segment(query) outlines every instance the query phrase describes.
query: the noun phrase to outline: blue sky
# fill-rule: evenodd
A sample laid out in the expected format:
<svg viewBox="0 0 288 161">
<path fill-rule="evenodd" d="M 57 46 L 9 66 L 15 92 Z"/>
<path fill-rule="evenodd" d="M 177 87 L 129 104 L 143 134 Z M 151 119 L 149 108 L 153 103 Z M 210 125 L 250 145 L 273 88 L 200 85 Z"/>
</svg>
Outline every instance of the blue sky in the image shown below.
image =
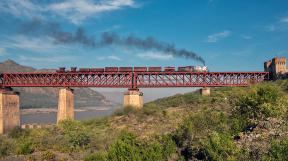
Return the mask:
<svg viewBox="0 0 288 161">
<path fill-rule="evenodd" d="M 144 39 L 151 36 L 161 42 L 172 44 L 178 49 L 185 49 L 196 53 L 205 59 L 207 65 L 211 71 L 263 71 L 263 62 L 275 56 L 288 56 L 288 0 L 243 0 L 239 1 L 233 0 L 53 0 L 0 0 L 0 60 L 12 59 L 22 64 L 40 68 L 56 68 L 60 66 L 96 67 L 111 66 L 177 66 L 202 64 L 192 59 L 178 58 L 170 54 L 155 50 L 146 50 L 134 48 L 127 46 L 110 46 L 99 48 L 88 47 L 78 43 L 58 43 L 48 34 L 29 34 L 21 31 L 22 25 L 37 19 L 49 23 L 58 23 L 63 31 L 73 33 L 80 27 L 84 28 L 87 36 L 97 40 L 103 32 L 113 32 L 123 36 L 133 35 Z"/>
</svg>

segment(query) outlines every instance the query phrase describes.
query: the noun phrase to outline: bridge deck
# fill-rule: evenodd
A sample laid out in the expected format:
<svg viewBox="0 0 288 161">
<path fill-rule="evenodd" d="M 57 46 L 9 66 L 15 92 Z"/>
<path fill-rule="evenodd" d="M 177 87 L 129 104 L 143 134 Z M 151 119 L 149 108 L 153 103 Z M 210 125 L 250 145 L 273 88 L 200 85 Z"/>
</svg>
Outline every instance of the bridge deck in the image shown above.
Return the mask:
<svg viewBox="0 0 288 161">
<path fill-rule="evenodd" d="M 0 87 L 70 87 L 100 87 L 123 88 L 143 88 L 166 87 L 206 87 L 229 86 L 246 86 L 252 83 L 255 83 L 263 81 L 268 78 L 268 72 L 171 72 L 163 71 L 161 72 L 68 72 L 64 73 L 50 72 L 40 72 L 18 73 L 4 73 L 0 74 Z"/>
</svg>

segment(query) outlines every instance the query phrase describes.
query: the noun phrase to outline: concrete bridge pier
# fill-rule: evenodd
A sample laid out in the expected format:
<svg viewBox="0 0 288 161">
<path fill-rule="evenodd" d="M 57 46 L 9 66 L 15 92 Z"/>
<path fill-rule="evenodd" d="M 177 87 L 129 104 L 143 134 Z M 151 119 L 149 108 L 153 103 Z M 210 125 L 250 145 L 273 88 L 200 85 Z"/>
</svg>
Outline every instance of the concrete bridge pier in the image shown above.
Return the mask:
<svg viewBox="0 0 288 161">
<path fill-rule="evenodd" d="M 1 88 L 0 91 L 0 134 L 2 134 L 6 133 L 10 130 L 18 126 L 19 128 L 20 126 L 20 112 L 19 97 L 19 93 L 14 91 L 10 88 Z"/>
<path fill-rule="evenodd" d="M 67 120 L 69 119 L 73 120 L 74 118 L 74 96 L 73 89 L 67 88 L 61 88 L 59 91 L 58 107 L 57 118 L 57 123 L 58 123 L 63 120 Z"/>
<path fill-rule="evenodd" d="M 140 89 L 127 89 L 129 90 L 124 93 L 124 97 L 123 106 L 126 107 L 132 107 L 136 109 L 141 109 L 143 106 L 143 93 L 138 90 Z"/>
<path fill-rule="evenodd" d="M 209 87 L 204 87 L 200 89 L 200 94 L 203 96 L 210 96 L 211 92 Z"/>
</svg>

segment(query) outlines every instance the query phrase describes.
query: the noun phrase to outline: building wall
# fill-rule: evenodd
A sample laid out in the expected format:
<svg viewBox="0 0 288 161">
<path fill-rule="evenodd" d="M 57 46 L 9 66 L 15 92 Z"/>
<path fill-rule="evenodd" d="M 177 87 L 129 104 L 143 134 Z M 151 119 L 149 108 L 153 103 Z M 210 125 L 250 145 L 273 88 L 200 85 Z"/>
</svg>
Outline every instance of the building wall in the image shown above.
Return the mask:
<svg viewBox="0 0 288 161">
<path fill-rule="evenodd" d="M 272 64 L 273 70 L 276 74 L 282 74 L 286 73 L 286 58 L 273 58 L 272 60 Z"/>
<path fill-rule="evenodd" d="M 288 72 L 287 67 L 286 58 L 284 57 L 276 57 L 271 60 L 264 62 L 264 71 L 268 72 L 270 73 L 270 77 L 273 77 L 271 78 L 276 79 L 284 75 Z"/>
</svg>

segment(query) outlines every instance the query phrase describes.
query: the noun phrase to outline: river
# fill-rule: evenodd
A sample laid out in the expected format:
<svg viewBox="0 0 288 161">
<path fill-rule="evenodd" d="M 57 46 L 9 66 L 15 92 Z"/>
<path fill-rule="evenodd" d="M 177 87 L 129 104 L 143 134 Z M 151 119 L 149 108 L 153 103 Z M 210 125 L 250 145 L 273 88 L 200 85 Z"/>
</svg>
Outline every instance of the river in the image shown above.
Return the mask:
<svg viewBox="0 0 288 161">
<path fill-rule="evenodd" d="M 54 109 L 52 112 L 38 113 L 34 113 L 28 112 L 30 113 L 25 113 L 21 112 L 21 124 L 30 124 L 34 123 L 39 124 L 52 124 L 56 123 L 57 113 Z M 115 108 L 109 108 L 105 110 L 101 109 L 102 110 L 91 110 L 91 109 L 86 111 L 84 110 L 75 110 L 75 119 L 78 120 L 86 120 L 95 118 L 103 116 L 107 116 L 112 114 L 114 112 Z"/>
</svg>

